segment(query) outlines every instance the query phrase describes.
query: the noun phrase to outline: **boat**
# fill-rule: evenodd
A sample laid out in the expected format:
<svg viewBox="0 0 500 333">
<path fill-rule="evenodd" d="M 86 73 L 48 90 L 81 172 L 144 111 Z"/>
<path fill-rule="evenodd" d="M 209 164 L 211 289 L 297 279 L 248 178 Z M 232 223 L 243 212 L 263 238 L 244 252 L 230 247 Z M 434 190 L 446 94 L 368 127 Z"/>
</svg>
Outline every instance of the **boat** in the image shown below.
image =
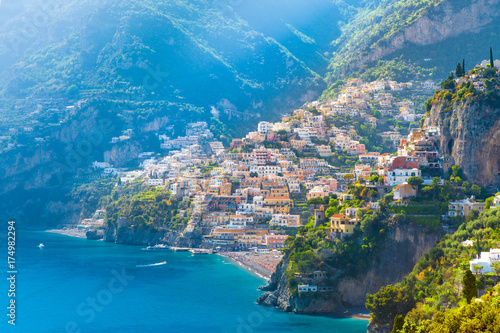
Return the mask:
<svg viewBox="0 0 500 333">
<path fill-rule="evenodd" d="M 41 242 L 38 246 L 38 248 L 41 248 L 39 249 L 44 248 L 44 244 L 42 243 Z"/>
<path fill-rule="evenodd" d="M 164 244 L 159 244 L 152 246 L 148 246 L 145 250 L 149 251 L 166 252 L 172 251 L 172 249 L 168 246 Z"/>
</svg>

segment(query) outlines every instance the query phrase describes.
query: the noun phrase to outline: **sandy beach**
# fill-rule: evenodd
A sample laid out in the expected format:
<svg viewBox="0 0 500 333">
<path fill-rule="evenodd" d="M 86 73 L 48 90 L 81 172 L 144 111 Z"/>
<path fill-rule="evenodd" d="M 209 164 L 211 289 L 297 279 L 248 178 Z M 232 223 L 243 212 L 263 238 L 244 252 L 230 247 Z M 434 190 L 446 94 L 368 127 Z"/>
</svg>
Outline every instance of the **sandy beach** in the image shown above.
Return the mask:
<svg viewBox="0 0 500 333">
<path fill-rule="evenodd" d="M 264 254 L 261 254 L 253 252 L 223 252 L 218 254 L 232 260 L 236 262 L 256 274 L 264 278 L 269 279 L 276 269 L 277 264 L 281 261 L 282 255 L 280 252 L 272 252 Z"/>
<path fill-rule="evenodd" d="M 60 234 L 73 237 L 82 238 L 87 238 L 86 236 L 86 232 L 81 230 L 73 229 L 51 229 L 45 231 L 48 232 Z"/>
</svg>

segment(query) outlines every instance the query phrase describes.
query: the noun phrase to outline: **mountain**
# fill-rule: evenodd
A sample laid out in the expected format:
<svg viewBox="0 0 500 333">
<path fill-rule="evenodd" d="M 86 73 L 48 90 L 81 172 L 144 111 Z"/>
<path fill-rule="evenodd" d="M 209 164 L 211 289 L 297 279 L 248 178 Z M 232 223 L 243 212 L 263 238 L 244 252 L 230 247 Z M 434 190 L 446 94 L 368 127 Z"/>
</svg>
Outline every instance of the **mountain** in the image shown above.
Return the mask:
<svg viewBox="0 0 500 333">
<path fill-rule="evenodd" d="M 168 135 L 184 135 L 186 122 L 207 120 L 213 132 L 226 144 L 231 136 L 241 136 L 255 125 L 254 119 L 276 117 L 318 96 L 326 86 L 321 77 L 327 70 L 328 58 L 324 53 L 331 51 L 330 42 L 340 35 L 338 24 L 341 15 L 333 3 L 325 0 L 263 1 L 109 1 L 51 2 L 44 4 L 29 0 L 21 1 L 5 0 L 0 3 L 0 131 L 9 137 L 2 147 L 12 144 L 16 148 L 4 150 L 0 156 L 2 212 L 4 218 L 16 216 L 25 223 L 41 226 L 78 220 L 78 204 L 69 203 L 68 194 L 76 183 L 86 182 L 91 162 L 105 160 L 119 167 L 129 166 L 141 151 L 160 151 L 156 132 L 165 133 L 167 125 L 175 128 Z M 113 145 L 109 142 L 127 128 L 135 132 L 132 140 Z M 84 100 L 84 106 L 69 113 L 65 106 Z M 91 142 L 90 149 L 82 153 L 81 146 Z M 34 128 L 33 133 L 23 132 L 26 126 Z M 103 131 L 101 123 L 113 124 Z M 33 143 L 36 136 L 46 141 Z M 91 141 L 91 134 L 101 139 Z"/>
<path fill-rule="evenodd" d="M 327 243 L 321 237 L 316 242 L 312 241 L 312 234 L 297 236 L 290 247 L 286 249 L 285 256 L 278 266 L 276 271 L 272 276 L 264 294 L 257 300 L 259 304 L 278 307 L 287 312 L 315 314 L 322 314 L 342 313 L 345 309 L 364 308 L 367 293 L 376 293 L 381 287 L 401 281 L 407 274 L 411 273 L 413 267 L 423 255 L 436 245 L 441 237 L 440 231 L 408 223 L 400 223 L 387 219 L 380 224 L 384 226 L 378 239 L 361 240 L 361 235 L 354 240 L 346 242 L 350 254 L 344 253 L 339 249 L 342 245 L 337 245 L 332 248 L 319 246 L 315 249 L 314 243 Z M 331 287 L 331 291 L 322 295 L 297 292 L 297 285 L 307 283 Z M 310 277 L 313 270 L 320 270 L 326 272 L 327 278 L 318 281 Z M 357 243 L 369 243 L 370 250 L 367 245 L 363 245 L 363 250 Z M 339 258 L 343 256 L 350 258 Z M 355 261 L 356 256 L 359 260 Z"/>
<path fill-rule="evenodd" d="M 354 14 L 347 24 L 343 25 L 341 37 L 334 42 L 335 50 L 332 57 L 327 77 L 330 84 L 343 77 L 364 77 L 370 80 L 387 77 L 399 80 L 428 79 L 439 81 L 447 76 L 450 68 L 455 68 L 456 64 L 464 59 L 468 69 L 487 58 L 489 46 L 500 48 L 498 40 L 498 27 L 500 23 L 500 0 L 477 0 L 467 1 L 445 0 L 417 0 L 405 1 L 381 0 L 379 1 L 345 1 L 340 11 Z"/>
<path fill-rule="evenodd" d="M 226 101 L 234 106 L 237 117 L 246 112 L 251 117 L 283 111 L 313 98 L 325 88 L 320 76 L 325 73 L 328 60 L 323 53 L 331 51 L 330 42 L 340 35 L 337 25 L 340 15 L 334 4 L 326 0 L 302 1 L 257 1 L 252 3 L 235 1 L 109 1 L 85 1 L 59 4 L 50 11 L 41 9 L 43 19 L 37 16 L 35 3 L 25 11 L 4 23 L 0 37 L 3 48 L 0 55 L 4 96 L 18 98 L 85 98 L 97 96 L 123 100 L 167 100 L 172 103 L 189 104 L 204 108 L 207 113 L 219 103 Z"/>
<path fill-rule="evenodd" d="M 168 135 L 183 135 L 186 122 L 205 120 L 219 139 L 226 144 L 234 137 L 241 137 L 261 119 L 274 119 L 307 101 L 313 101 L 330 85 L 323 95 L 325 99 L 334 92 L 335 82 L 357 75 L 372 80 L 383 77 L 405 80 L 441 79 L 446 77 L 448 70 L 465 57 L 468 65 L 484 59 L 490 45 L 497 45 L 500 0 L 453 1 L 449 0 L 289 0 L 263 1 L 219 0 L 213 1 L 91 0 L 64 2 L 55 0 L 43 3 L 32 0 L 3 0 L 0 4 L 0 135 L 9 137 L 0 143 L 2 149 L 13 146 L 0 154 L 1 193 L 8 217 L 32 211 L 43 211 L 46 221 L 57 221 L 59 216 L 71 221 L 79 206 L 66 205 L 62 194 L 70 193 L 74 182 L 85 181 L 91 162 L 106 160 L 117 166 L 133 166 L 139 151 L 160 151 L 155 134 L 173 126 Z M 88 133 L 100 133 L 104 137 L 87 153 L 79 154 L 77 148 L 85 142 Z M 132 140 L 114 145 L 108 143 L 129 128 L 136 134 Z M 84 106 L 71 113 L 66 107 L 85 100 Z M 103 133 L 100 126 L 101 122 L 113 122 L 112 130 Z M 24 132 L 24 127 L 34 127 L 32 134 Z M 35 136 L 44 140 L 33 144 Z"/>
<path fill-rule="evenodd" d="M 428 115 L 425 122 L 426 126 L 438 126 L 441 132 L 440 143 L 440 150 L 446 155 L 450 155 L 453 159 L 455 164 L 463 169 L 464 175 L 469 182 L 495 188 L 500 187 L 500 145 L 499 141 L 500 125 L 500 86 L 499 81 L 500 77 L 497 68 L 478 68 L 468 72 L 465 76 L 458 79 L 450 78 L 442 84 L 443 90 L 438 91 L 427 105 Z"/>
<path fill-rule="evenodd" d="M 469 216 L 456 232 L 447 235 L 433 248 L 421 258 L 414 267 L 412 272 L 400 283 L 383 288 L 375 294 L 368 296 L 367 307 L 371 312 L 372 316 L 368 329 L 369 333 L 387 333 L 391 332 L 395 316 L 399 315 L 403 317 L 409 332 L 493 332 L 497 328 L 500 317 L 498 310 L 498 298 L 499 294 L 498 277 L 495 273 L 480 273 L 482 266 L 474 275 L 479 296 L 483 296 L 481 301 L 472 301 L 470 306 L 465 299 L 464 290 L 464 275 L 469 268 L 469 261 L 473 259 L 482 251 L 487 252 L 498 245 L 499 239 L 498 233 L 500 210 L 493 207 L 477 216 Z M 467 245 L 466 240 L 473 241 L 473 246 Z M 474 304 L 482 306 L 474 309 Z"/>
</svg>

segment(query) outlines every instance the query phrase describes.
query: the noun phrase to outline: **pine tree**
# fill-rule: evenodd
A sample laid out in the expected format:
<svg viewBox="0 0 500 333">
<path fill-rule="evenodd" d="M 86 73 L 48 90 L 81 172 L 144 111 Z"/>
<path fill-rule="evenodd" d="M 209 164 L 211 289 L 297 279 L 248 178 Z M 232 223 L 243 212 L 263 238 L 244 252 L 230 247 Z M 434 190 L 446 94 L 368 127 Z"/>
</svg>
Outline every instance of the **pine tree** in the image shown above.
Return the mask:
<svg viewBox="0 0 500 333">
<path fill-rule="evenodd" d="M 466 73 L 467 73 L 465 67 L 465 59 L 463 59 L 462 64 L 462 68 L 464 76 Z"/>
<path fill-rule="evenodd" d="M 455 73 L 457 77 L 458 78 L 463 76 L 463 71 L 462 67 L 460 63 L 458 63 L 456 67 L 456 69 Z"/>
<path fill-rule="evenodd" d="M 466 300 L 467 300 L 467 303 L 470 303 L 472 299 L 477 297 L 476 278 L 473 274 L 470 269 L 467 269 L 463 278 L 463 295 Z"/>
<path fill-rule="evenodd" d="M 492 69 L 494 66 L 494 61 L 493 56 L 492 49 L 490 46 L 490 65 Z"/>
</svg>

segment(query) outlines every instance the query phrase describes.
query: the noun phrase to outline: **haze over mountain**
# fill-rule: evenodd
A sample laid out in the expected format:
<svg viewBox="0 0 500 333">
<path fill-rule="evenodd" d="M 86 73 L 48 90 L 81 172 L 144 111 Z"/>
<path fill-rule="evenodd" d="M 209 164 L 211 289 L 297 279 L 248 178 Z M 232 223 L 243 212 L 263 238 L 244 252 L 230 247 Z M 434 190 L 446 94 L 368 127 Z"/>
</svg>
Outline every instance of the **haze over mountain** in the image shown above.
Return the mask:
<svg viewBox="0 0 500 333">
<path fill-rule="evenodd" d="M 64 205 L 63 194 L 71 191 L 75 175 L 83 174 L 93 160 L 107 160 L 120 167 L 132 163 L 139 151 L 160 151 L 156 133 L 167 125 L 175 126 L 170 135 L 183 135 L 186 122 L 202 120 L 207 121 L 219 139 L 225 142 L 255 128 L 258 120 L 275 118 L 323 95 L 325 99 L 334 89 L 326 89 L 340 79 L 356 75 L 367 79 L 390 78 L 403 81 L 433 79 L 438 82 L 465 57 L 467 68 L 486 58 L 489 45 L 498 45 L 498 27 L 500 23 L 500 0 L 457 1 L 453 0 L 262 0 L 166 1 L 136 0 L 116 1 L 106 0 L 64 1 L 2 0 L 0 7 L 0 135 L 8 133 L 11 141 L 21 146 L 0 154 L 0 174 L 6 215 L 32 211 L 31 198 L 37 202 L 37 210 L 55 212 L 68 220 L 78 213 L 78 206 Z M 66 168 L 61 182 L 61 165 L 67 165 L 68 152 L 89 133 L 96 130 L 103 119 L 113 122 L 113 130 L 105 133 L 102 142 L 80 159 L 76 166 Z M 21 128 L 36 121 L 37 136 L 46 138 L 45 143 L 32 144 L 25 134 L 11 135 L 9 128 Z M 126 129 L 132 129 L 136 135 L 133 141 L 113 146 L 106 143 Z M 65 108 L 79 100 L 87 100 L 87 105 L 75 114 L 65 113 Z M 52 223 L 58 220 L 50 213 Z"/>
</svg>

